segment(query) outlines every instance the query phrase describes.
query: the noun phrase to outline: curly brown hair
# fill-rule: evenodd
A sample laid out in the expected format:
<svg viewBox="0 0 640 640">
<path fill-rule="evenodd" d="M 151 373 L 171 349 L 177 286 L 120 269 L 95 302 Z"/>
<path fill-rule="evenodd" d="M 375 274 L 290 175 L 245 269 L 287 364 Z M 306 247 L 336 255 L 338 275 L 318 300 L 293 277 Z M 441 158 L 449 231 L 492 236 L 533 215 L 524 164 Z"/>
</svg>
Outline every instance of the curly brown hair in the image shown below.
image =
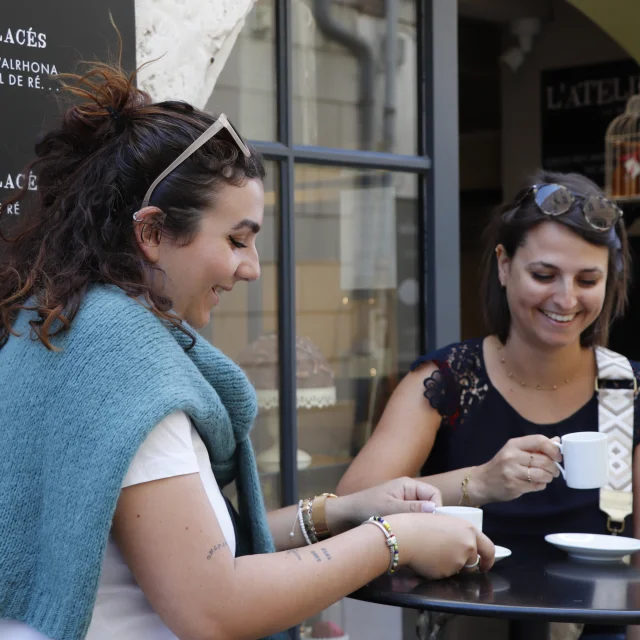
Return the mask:
<svg viewBox="0 0 640 640">
<path fill-rule="evenodd" d="M 144 300 L 155 315 L 192 336 L 188 329 L 171 310 L 172 301 L 151 288 L 148 265 L 136 244 L 132 219 L 152 181 L 217 119 L 212 115 L 179 100 L 154 103 L 149 95 L 135 86 L 135 74 L 127 75 L 119 66 L 92 62 L 84 74 L 63 74 L 58 77 L 69 100 L 58 126 L 41 137 L 35 145 L 35 158 L 24 171 L 38 175 L 37 192 L 29 192 L 27 186 L 0 204 L 0 349 L 15 332 L 12 325 L 21 309 L 35 311 L 39 317 L 30 323 L 33 332 L 48 349 L 56 349 L 50 339 L 69 328 L 89 287 L 96 284 L 115 284 L 133 298 Z M 254 150 L 246 158 L 224 128 L 184 162 L 155 188 L 150 204 L 164 212 L 163 235 L 187 245 L 198 230 L 203 210 L 216 204 L 216 196 L 226 184 L 241 186 L 246 179 L 265 178 L 264 162 Z M 1 231 L 8 206 L 20 200 L 23 212 L 16 228 Z"/>
</svg>

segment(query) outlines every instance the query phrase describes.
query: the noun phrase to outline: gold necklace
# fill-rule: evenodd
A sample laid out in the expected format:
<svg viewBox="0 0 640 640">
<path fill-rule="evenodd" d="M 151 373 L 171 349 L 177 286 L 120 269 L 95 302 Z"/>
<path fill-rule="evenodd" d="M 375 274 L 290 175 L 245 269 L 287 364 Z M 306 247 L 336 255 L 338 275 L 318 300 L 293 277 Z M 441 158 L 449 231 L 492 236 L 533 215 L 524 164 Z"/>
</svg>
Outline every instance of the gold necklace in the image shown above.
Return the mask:
<svg viewBox="0 0 640 640">
<path fill-rule="evenodd" d="M 531 388 L 540 391 L 555 391 L 558 389 L 558 385 L 546 386 L 538 384 L 536 385 L 530 385 L 521 380 L 510 371 L 506 363 L 504 356 L 500 356 L 500 361 L 505 366 L 508 377 L 518 383 L 522 388 Z M 581 351 L 580 361 L 576 370 L 578 373 L 582 362 L 582 349 Z M 564 378 L 564 384 L 569 384 L 572 380 L 569 378 Z M 497 348 L 499 352 L 503 349 L 504 345 L 501 345 Z"/>
</svg>

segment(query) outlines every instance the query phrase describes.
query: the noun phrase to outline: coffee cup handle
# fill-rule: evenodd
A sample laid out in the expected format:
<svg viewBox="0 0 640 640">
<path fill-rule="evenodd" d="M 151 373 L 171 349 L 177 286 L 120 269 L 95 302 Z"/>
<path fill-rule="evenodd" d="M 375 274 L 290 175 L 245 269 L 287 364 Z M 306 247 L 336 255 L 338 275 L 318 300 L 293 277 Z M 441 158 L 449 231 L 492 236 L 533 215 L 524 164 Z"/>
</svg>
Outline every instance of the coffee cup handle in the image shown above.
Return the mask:
<svg viewBox="0 0 640 640">
<path fill-rule="evenodd" d="M 560 464 L 560 463 L 554 461 L 554 464 L 557 466 L 561 473 L 564 479 L 565 478 L 566 480 L 566 476 L 565 471 L 561 465 Z M 562 444 L 563 443 L 552 440 L 551 442 L 559 448 L 561 453 L 563 453 L 563 449 Z"/>
</svg>

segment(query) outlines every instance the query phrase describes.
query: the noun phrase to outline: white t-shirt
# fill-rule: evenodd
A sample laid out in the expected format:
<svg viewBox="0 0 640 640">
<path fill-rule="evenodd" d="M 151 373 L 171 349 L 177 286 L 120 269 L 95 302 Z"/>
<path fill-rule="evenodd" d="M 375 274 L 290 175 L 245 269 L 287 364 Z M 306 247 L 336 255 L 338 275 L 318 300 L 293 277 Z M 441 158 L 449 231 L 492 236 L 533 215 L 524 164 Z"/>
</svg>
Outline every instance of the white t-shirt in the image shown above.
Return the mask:
<svg viewBox="0 0 640 640">
<path fill-rule="evenodd" d="M 206 446 L 184 412 L 177 412 L 168 416 L 154 428 L 137 452 L 123 481 L 122 488 L 164 478 L 199 473 L 208 497 L 232 554 L 235 555 L 236 542 L 233 524 L 225 502 L 213 474 Z M 100 576 L 96 602 L 86 640 L 178 640 L 153 609 L 131 573 L 113 539 L 109 536 Z M 48 640 L 45 636 L 21 622 L 0 619 L 0 640 Z"/>
</svg>

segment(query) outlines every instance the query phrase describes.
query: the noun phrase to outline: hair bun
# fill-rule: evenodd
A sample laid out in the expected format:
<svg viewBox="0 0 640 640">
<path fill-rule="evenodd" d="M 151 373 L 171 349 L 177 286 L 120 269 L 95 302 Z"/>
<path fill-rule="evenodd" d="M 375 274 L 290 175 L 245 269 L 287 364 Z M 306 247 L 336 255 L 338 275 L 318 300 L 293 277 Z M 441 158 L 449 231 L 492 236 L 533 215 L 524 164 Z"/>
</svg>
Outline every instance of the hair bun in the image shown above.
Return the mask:
<svg viewBox="0 0 640 640">
<path fill-rule="evenodd" d="M 83 75 L 68 73 L 59 75 L 63 90 L 73 103 L 64 114 L 62 122 L 62 130 L 72 134 L 74 139 L 83 141 L 85 146 L 92 141 L 98 143 L 113 134 L 114 124 L 117 132 L 124 130 L 130 118 L 134 116 L 136 111 L 152 103 L 151 96 L 135 86 L 135 74 L 127 75 L 121 68 L 103 63 L 89 63 L 89 69 Z"/>
</svg>

